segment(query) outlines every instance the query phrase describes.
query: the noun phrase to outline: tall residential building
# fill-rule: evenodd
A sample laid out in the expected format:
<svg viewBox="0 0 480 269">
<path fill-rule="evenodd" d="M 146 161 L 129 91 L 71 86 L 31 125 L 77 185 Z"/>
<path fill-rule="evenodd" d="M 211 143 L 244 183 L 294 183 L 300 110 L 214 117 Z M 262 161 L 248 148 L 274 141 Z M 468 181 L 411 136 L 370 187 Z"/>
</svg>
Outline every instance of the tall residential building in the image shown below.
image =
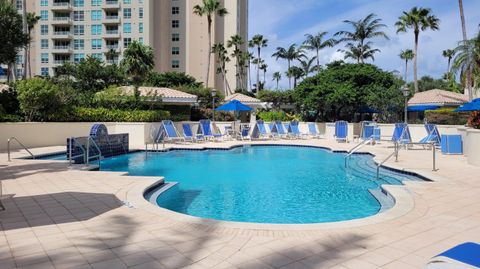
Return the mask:
<svg viewBox="0 0 480 269">
<path fill-rule="evenodd" d="M 186 72 L 201 81 L 205 81 L 208 47 L 207 19 L 193 14 L 193 5 L 202 4 L 202 0 L 27 0 L 27 10 L 35 13 L 41 17 L 32 34 L 31 62 L 33 74 L 45 76 L 54 74 L 56 68 L 65 62 L 78 62 L 90 55 L 109 63 L 117 63 L 121 60 L 123 50 L 134 40 L 151 46 L 155 52 L 155 69 L 160 72 L 171 71 Z M 230 36 L 239 34 L 246 41 L 248 36 L 248 0 L 220 0 L 221 4 L 228 10 L 229 14 L 225 18 L 215 17 L 212 29 L 213 43 L 226 43 Z M 217 67 L 213 56 L 209 86 L 221 90 L 225 89 L 223 81 L 216 73 Z M 226 68 L 229 83 L 234 90 L 237 83 L 235 64 L 232 60 Z M 247 49 L 246 42 L 243 49 Z"/>
</svg>

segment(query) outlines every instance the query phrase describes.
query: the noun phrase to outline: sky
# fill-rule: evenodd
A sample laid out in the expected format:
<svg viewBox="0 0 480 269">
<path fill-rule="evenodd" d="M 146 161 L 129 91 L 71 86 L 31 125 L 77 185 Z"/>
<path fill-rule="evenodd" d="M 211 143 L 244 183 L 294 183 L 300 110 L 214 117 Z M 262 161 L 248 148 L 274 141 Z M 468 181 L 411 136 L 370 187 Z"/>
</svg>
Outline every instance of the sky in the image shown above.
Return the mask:
<svg viewBox="0 0 480 269">
<path fill-rule="evenodd" d="M 262 54 L 268 66 L 266 88 L 275 88 L 275 83 L 270 75 L 277 71 L 281 72 L 283 77 L 279 88 L 288 88 L 288 80 L 284 74 L 286 70 L 286 61 L 271 57 L 277 47 L 287 47 L 295 42 L 299 46 L 304 40 L 304 34 L 314 34 L 325 31 L 329 33 L 327 39 L 340 30 L 352 30 L 342 21 L 347 20 L 357 21 L 372 13 L 377 14 L 388 27 L 383 30 L 391 37 L 389 41 L 378 39 L 374 40 L 374 46 L 382 51 L 375 55 L 374 64 L 387 71 L 396 70 L 404 74 L 404 63 L 398 56 L 402 49 L 413 49 L 414 43 L 413 31 L 397 34 L 394 25 L 400 15 L 415 6 L 431 8 L 433 13 L 440 19 L 440 30 L 421 32 L 419 46 L 418 73 L 419 77 L 426 75 L 439 79 L 447 70 L 447 61 L 442 55 L 442 50 L 455 48 L 456 44 L 462 39 L 461 25 L 457 0 L 249 0 L 249 35 L 261 34 L 268 39 L 268 47 L 262 50 Z M 477 33 L 480 22 L 480 0 L 463 0 L 466 20 L 467 34 L 470 39 Z M 320 61 L 322 65 L 335 60 L 343 59 L 343 54 L 337 51 L 344 45 L 338 45 L 333 48 L 329 48 L 321 51 Z M 413 78 L 412 70 L 409 66 L 409 80 Z M 314 56 L 314 52 L 310 52 L 309 57 Z M 257 72 L 252 69 L 252 76 Z"/>
</svg>

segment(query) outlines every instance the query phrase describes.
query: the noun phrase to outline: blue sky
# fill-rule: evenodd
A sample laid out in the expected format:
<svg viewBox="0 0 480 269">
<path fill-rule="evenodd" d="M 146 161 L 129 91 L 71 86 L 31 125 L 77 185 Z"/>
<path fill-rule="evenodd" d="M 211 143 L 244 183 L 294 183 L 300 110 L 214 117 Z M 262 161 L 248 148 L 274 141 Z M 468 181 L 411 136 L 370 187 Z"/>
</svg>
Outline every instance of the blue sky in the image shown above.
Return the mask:
<svg viewBox="0 0 480 269">
<path fill-rule="evenodd" d="M 428 75 L 435 77 L 439 77 L 446 72 L 447 60 L 441 56 L 442 50 L 455 47 L 458 41 L 462 39 L 460 19 L 459 20 L 458 0 L 292 0 L 250 0 L 249 19 L 249 35 L 262 34 L 269 40 L 269 45 L 262 53 L 269 67 L 267 75 L 267 87 L 273 88 L 275 83 L 271 81 L 271 74 L 276 71 L 280 71 L 284 74 L 287 64 L 281 60 L 277 61 L 270 56 L 278 46 L 287 47 L 292 43 L 301 44 L 306 33 L 314 34 L 323 31 L 329 32 L 329 37 L 339 30 L 350 29 L 341 21 L 346 20 L 358 20 L 372 13 L 377 14 L 388 27 L 386 31 L 390 37 L 391 41 L 374 40 L 376 47 L 382 51 L 375 55 L 375 64 L 386 70 L 397 70 L 403 73 L 404 63 L 399 59 L 398 55 L 402 49 L 412 49 L 414 44 L 412 32 L 397 35 L 394 24 L 403 11 L 408 10 L 414 6 L 418 6 L 431 8 L 433 12 L 440 20 L 440 30 L 423 32 L 420 36 L 419 53 L 419 76 Z M 480 0 L 464 0 L 464 5 L 468 35 L 471 38 L 477 32 L 480 21 Z M 343 55 L 336 51 L 343 46 L 339 46 L 321 51 L 321 64 L 323 65 L 335 59 L 343 59 Z M 289 84 L 285 77 L 281 83 L 281 87 L 285 87 Z M 411 80 L 413 71 L 409 70 Z"/>
</svg>

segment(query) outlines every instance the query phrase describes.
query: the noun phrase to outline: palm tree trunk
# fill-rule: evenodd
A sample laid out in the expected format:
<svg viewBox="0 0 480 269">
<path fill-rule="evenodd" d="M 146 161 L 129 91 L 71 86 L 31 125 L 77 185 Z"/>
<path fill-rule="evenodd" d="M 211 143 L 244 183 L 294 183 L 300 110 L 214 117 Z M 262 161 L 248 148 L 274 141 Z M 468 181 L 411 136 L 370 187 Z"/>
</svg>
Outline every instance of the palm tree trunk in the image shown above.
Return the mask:
<svg viewBox="0 0 480 269">
<path fill-rule="evenodd" d="M 415 38 L 414 55 L 414 79 L 415 93 L 418 93 L 419 91 L 418 83 L 417 70 L 418 51 L 418 46 L 419 32 L 415 32 Z"/>
<path fill-rule="evenodd" d="M 248 63 L 248 78 L 249 88 L 251 92 L 252 90 L 252 84 L 251 69 L 251 61 L 249 58 Z"/>
<path fill-rule="evenodd" d="M 407 79 L 408 69 L 408 58 L 405 62 L 405 83 L 407 83 Z"/>
<path fill-rule="evenodd" d="M 287 73 L 290 72 L 290 66 L 291 68 L 290 59 L 286 60 L 288 61 L 288 68 Z M 289 89 L 292 89 L 291 84 L 291 75 L 288 75 L 289 79 Z"/>
<path fill-rule="evenodd" d="M 465 19 L 463 5 L 463 0 L 458 0 L 459 4 L 460 16 L 462 28 L 463 40 L 466 45 L 468 39 L 467 34 L 465 22 Z M 471 81 L 472 71 L 470 68 L 467 70 L 466 79 L 466 87 L 468 92 L 469 100 L 472 101 L 473 99 L 473 92 L 471 86 Z"/>
<path fill-rule="evenodd" d="M 26 35 L 28 32 L 27 13 L 26 8 L 26 0 L 23 0 L 22 3 L 22 9 L 23 27 L 23 31 Z M 28 58 L 29 46 L 25 46 L 24 53 L 24 69 L 24 77 L 26 80 L 27 76 L 27 70 Z"/>
<path fill-rule="evenodd" d="M 317 47 L 316 52 L 317 60 L 316 58 L 317 62 L 317 72 L 321 71 L 320 70 L 320 66 L 319 55 L 319 50 Z"/>
<path fill-rule="evenodd" d="M 277 78 L 276 83 L 276 88 L 278 91 L 279 85 L 279 81 Z"/>
<path fill-rule="evenodd" d="M 450 68 L 451 62 L 451 57 L 449 57 L 448 60 L 447 71 L 447 75 L 449 79 Z"/>
<path fill-rule="evenodd" d="M 260 88 L 260 61 L 261 63 L 260 59 L 260 55 L 261 49 L 259 45 L 257 48 L 257 90 L 261 89 Z"/>
<path fill-rule="evenodd" d="M 211 55 L 212 39 L 211 35 L 212 19 L 209 15 L 207 18 L 208 22 L 208 47 L 207 56 L 208 56 L 207 60 L 207 64 L 206 79 L 205 78 L 206 84 L 206 88 L 210 87 L 209 86 L 209 79 L 211 60 Z"/>
</svg>

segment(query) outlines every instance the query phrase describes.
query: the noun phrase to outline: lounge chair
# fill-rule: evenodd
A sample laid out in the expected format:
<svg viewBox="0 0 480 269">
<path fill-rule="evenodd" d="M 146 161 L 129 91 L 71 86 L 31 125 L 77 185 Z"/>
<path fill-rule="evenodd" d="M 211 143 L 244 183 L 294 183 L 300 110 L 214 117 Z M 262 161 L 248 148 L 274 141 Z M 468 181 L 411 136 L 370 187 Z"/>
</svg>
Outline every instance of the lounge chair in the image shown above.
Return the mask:
<svg viewBox="0 0 480 269">
<path fill-rule="evenodd" d="M 160 142 L 171 141 L 175 142 L 176 141 L 180 141 L 185 142 L 185 138 L 179 135 L 179 134 L 174 125 L 172 121 L 168 120 L 164 120 L 160 126 L 159 131 L 158 129 L 158 134 L 156 137 L 155 142 Z"/>
<path fill-rule="evenodd" d="M 193 135 L 192 128 L 191 130 L 191 125 L 187 123 L 183 123 L 182 125 L 184 138 L 188 141 L 195 142 L 202 140 L 204 141 L 205 139 L 203 135 L 201 134 Z"/>
<path fill-rule="evenodd" d="M 436 146 L 440 145 L 441 141 L 441 137 L 437 127 L 435 124 L 425 124 L 425 128 L 427 132 L 428 135 L 424 138 L 419 141 L 419 143 L 422 143 L 429 144 L 433 142 Z"/>
<path fill-rule="evenodd" d="M 476 243 L 469 242 L 454 247 L 436 256 L 427 264 L 426 269 L 480 269 L 480 245 Z"/>
<path fill-rule="evenodd" d="M 217 141 L 223 137 L 223 135 L 221 134 L 214 133 L 213 134 L 210 120 L 200 120 L 199 123 L 199 127 L 197 133 L 202 135 L 206 138 L 205 139 L 217 140 Z"/>
<path fill-rule="evenodd" d="M 254 127 L 252 131 L 251 138 L 254 139 L 268 139 L 272 138 L 272 135 L 268 133 L 264 122 L 263 120 L 257 120 Z"/>
<path fill-rule="evenodd" d="M 392 141 L 401 144 L 407 144 L 412 142 L 410 131 L 407 123 L 396 123 L 395 126 L 394 132 L 392 137 Z"/>
<path fill-rule="evenodd" d="M 361 124 L 361 132 L 360 139 L 364 140 L 368 140 L 371 139 L 374 133 L 374 129 L 376 128 L 376 124 L 374 122 L 370 121 L 363 121 Z"/>
<path fill-rule="evenodd" d="M 287 130 L 292 137 L 300 139 L 306 139 L 308 135 L 309 134 L 307 134 L 300 132 L 299 127 L 299 122 L 294 120 L 287 126 L 289 126 Z"/>
<path fill-rule="evenodd" d="M 337 142 L 348 142 L 348 122 L 344 121 L 338 121 L 336 122 L 335 123 L 335 138 Z"/>
<path fill-rule="evenodd" d="M 319 132 L 318 133 L 317 128 L 315 123 L 308 123 L 308 134 L 313 138 L 321 138 Z"/>
<path fill-rule="evenodd" d="M 281 121 L 275 121 L 271 130 L 271 133 L 275 136 L 279 137 L 280 138 L 289 138 L 289 136 L 284 127 L 284 126 Z"/>
<path fill-rule="evenodd" d="M 240 126 L 240 132 L 238 138 L 238 139 L 243 140 L 252 140 L 252 137 L 250 135 L 250 126 L 245 124 L 244 124 Z"/>
</svg>

